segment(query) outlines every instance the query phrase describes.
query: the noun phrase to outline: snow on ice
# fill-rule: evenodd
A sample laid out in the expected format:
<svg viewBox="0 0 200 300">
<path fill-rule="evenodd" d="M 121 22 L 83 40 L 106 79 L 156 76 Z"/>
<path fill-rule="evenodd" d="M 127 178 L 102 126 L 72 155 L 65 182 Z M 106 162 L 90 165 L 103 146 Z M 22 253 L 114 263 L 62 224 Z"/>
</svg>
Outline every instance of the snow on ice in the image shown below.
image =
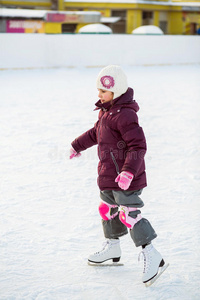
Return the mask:
<svg viewBox="0 0 200 300">
<path fill-rule="evenodd" d="M 93 125 L 97 118 L 97 112 L 93 111 L 97 96 L 95 83 L 99 68 L 34 69 L 36 70 L 10 70 L 0 72 L 0 106 L 1 116 L 0 120 L 1 150 L 0 160 L 1 176 L 0 211 L 0 300 L 59 299 L 86 300 L 90 299 L 101 300 L 133 299 L 166 300 L 194 300 L 200 298 L 199 286 L 200 268 L 200 235 L 199 198 L 200 176 L 199 172 L 200 160 L 200 88 L 199 81 L 200 69 L 199 65 L 172 65 L 170 66 L 132 67 L 124 66 L 130 84 L 135 90 L 135 98 L 140 106 L 139 119 L 147 137 L 148 151 L 146 158 L 148 181 L 148 187 L 144 189 L 142 198 L 146 204 L 141 213 L 151 221 L 159 236 L 153 243 L 171 265 L 154 285 L 148 289 L 144 287 L 141 281 L 143 268 L 142 263 L 138 263 L 139 249 L 135 247 L 129 235 L 121 238 L 122 256 L 121 261 L 125 265 L 117 268 L 95 268 L 87 265 L 87 257 L 89 253 L 99 250 L 104 239 L 101 226 L 101 220 L 98 213 L 99 193 L 96 182 L 97 170 L 97 162 L 96 147 L 86 150 L 79 159 L 68 160 L 68 151 L 72 140 Z"/>
</svg>

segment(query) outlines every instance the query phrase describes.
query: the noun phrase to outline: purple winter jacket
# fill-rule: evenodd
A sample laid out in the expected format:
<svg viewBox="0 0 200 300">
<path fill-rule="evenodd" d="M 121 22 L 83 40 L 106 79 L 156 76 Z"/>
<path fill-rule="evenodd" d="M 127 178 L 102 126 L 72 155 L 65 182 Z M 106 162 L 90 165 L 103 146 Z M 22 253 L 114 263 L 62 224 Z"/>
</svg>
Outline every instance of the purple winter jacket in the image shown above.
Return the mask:
<svg viewBox="0 0 200 300">
<path fill-rule="evenodd" d="M 110 102 L 102 104 L 100 100 L 96 103 L 97 108 L 95 110 L 100 109 L 98 121 L 95 123 L 94 127 L 81 135 L 72 142 L 72 146 L 78 153 L 94 145 L 98 144 L 98 154 L 99 158 L 98 171 L 98 183 L 100 190 L 121 190 L 115 180 L 118 174 L 123 171 L 128 171 L 132 173 L 134 177 L 128 190 L 137 190 L 143 188 L 147 185 L 146 178 L 144 156 L 146 152 L 146 140 L 142 129 L 138 123 L 138 118 L 136 113 L 139 109 L 137 102 L 133 98 L 133 88 L 128 88 L 127 92 L 119 97 Z"/>
</svg>

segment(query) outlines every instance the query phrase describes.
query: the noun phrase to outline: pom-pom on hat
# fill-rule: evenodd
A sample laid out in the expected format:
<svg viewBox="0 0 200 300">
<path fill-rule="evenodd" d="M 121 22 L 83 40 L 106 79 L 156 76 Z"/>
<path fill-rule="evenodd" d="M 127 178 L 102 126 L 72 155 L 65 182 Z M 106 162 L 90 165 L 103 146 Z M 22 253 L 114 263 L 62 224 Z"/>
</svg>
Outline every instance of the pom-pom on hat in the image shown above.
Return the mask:
<svg viewBox="0 0 200 300">
<path fill-rule="evenodd" d="M 102 69 L 98 75 L 97 80 L 97 88 L 100 89 L 110 91 L 114 93 L 114 95 L 113 99 L 119 97 L 127 91 L 128 87 L 127 78 L 120 66 L 114 65 L 108 65 L 108 66 Z"/>
</svg>

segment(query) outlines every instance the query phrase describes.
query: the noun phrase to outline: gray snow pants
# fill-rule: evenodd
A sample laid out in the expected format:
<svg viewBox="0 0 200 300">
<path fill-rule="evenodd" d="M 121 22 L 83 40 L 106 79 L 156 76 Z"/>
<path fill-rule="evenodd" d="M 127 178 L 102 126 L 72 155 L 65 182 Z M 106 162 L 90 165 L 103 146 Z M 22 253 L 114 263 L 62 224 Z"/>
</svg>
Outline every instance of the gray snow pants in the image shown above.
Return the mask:
<svg viewBox="0 0 200 300">
<path fill-rule="evenodd" d="M 100 196 L 103 201 L 109 204 L 114 205 L 120 206 L 121 205 L 129 207 L 140 208 L 144 206 L 143 202 L 139 196 L 142 192 L 142 189 L 135 191 L 122 191 L 108 190 L 100 191 Z M 130 229 L 130 235 L 134 242 L 136 247 L 144 245 L 151 242 L 157 235 L 148 220 L 143 218 L 136 223 L 132 229 Z M 118 238 L 128 233 L 127 227 L 119 219 L 119 214 L 116 217 L 110 220 L 102 220 L 104 234 L 106 238 Z M 137 218 L 135 217 L 142 212 L 138 209 L 137 210 L 129 212 L 129 216 L 133 218 Z M 112 214 L 116 213 L 119 208 L 113 208 Z"/>
</svg>

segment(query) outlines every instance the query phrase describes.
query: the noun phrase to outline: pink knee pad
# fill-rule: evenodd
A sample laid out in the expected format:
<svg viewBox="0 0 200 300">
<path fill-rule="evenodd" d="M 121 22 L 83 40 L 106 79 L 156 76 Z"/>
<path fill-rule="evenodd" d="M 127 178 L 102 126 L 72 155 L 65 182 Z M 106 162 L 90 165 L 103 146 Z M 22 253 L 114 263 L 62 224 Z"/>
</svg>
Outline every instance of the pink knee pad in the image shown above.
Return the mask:
<svg viewBox="0 0 200 300">
<path fill-rule="evenodd" d="M 111 215 L 111 209 L 114 208 L 119 207 L 116 205 L 112 205 L 107 203 L 103 201 L 101 201 L 99 207 L 99 212 L 103 220 L 110 220 L 117 216 L 118 214 L 118 212 L 114 213 L 116 214 Z"/>
<path fill-rule="evenodd" d="M 120 206 L 120 210 L 119 217 L 120 221 L 129 228 L 133 228 L 136 223 L 142 219 L 142 218 L 141 214 L 138 214 L 136 218 L 131 217 L 129 216 L 129 212 L 138 210 L 137 208 L 122 206 Z"/>
</svg>

